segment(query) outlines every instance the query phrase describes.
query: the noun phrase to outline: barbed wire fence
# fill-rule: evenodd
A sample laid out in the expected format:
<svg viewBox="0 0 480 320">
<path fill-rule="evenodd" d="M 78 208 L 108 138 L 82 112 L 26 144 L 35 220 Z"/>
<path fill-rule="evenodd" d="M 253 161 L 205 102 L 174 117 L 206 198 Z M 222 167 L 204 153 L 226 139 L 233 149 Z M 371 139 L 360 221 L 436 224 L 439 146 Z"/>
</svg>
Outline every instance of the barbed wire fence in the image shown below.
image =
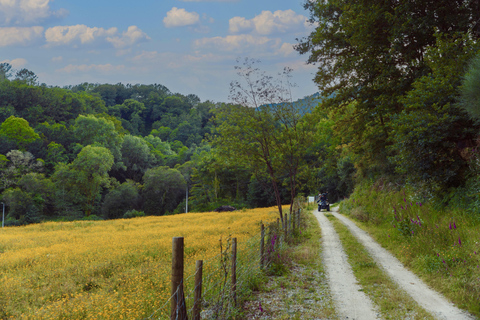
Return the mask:
<svg viewBox="0 0 480 320">
<path fill-rule="evenodd" d="M 234 318 L 240 311 L 239 301 L 243 301 L 259 284 L 260 275 L 268 270 L 275 263 L 279 252 L 285 248 L 288 244 L 305 226 L 305 220 L 299 200 L 291 215 L 285 214 L 283 223 L 278 220 L 267 225 L 261 224 L 258 234 L 241 243 L 237 243 L 237 238 L 230 237 L 220 240 L 219 254 L 206 260 L 196 260 L 195 271 L 184 278 L 184 256 L 183 237 L 176 237 L 172 239 L 172 292 L 170 297 L 156 310 L 149 316 L 142 319 L 181 320 L 191 320 L 212 319 L 221 320 Z"/>
</svg>

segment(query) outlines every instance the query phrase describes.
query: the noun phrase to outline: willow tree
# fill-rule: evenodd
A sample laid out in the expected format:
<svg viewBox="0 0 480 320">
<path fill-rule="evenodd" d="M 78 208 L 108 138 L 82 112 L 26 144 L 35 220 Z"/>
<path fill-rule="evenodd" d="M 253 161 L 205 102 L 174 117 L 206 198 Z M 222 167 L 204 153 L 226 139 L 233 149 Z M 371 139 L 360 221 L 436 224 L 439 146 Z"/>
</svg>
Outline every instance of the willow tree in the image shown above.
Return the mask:
<svg viewBox="0 0 480 320">
<path fill-rule="evenodd" d="M 255 66 L 260 61 L 246 58 L 241 65 L 235 67 L 239 79 L 230 82 L 230 99 L 234 105 L 224 105 L 215 111 L 215 120 L 218 124 L 216 135 L 214 141 L 225 161 L 247 166 L 253 170 L 254 174 L 258 177 L 266 175 L 271 182 L 280 216 L 283 222 L 282 201 L 279 188 L 282 177 L 288 176 L 288 185 L 290 189 L 292 202 L 290 209 L 291 212 L 296 192 L 298 169 L 302 162 L 302 151 L 307 140 L 305 137 L 307 132 L 301 124 L 301 113 L 298 105 L 293 102 L 291 90 L 294 85 L 290 81 L 291 69 L 287 68 L 275 78 Z"/>
</svg>

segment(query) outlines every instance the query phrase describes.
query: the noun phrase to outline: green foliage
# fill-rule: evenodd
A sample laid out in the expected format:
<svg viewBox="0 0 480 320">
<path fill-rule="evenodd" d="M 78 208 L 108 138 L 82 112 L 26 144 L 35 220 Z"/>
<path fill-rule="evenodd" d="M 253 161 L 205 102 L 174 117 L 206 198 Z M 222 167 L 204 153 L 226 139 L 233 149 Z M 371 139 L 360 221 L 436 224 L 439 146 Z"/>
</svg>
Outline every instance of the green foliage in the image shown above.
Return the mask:
<svg viewBox="0 0 480 320">
<path fill-rule="evenodd" d="M 413 89 L 406 94 L 401 100 L 404 105 L 404 110 L 392 118 L 392 136 L 391 134 L 393 160 L 399 173 L 406 175 L 413 181 L 418 180 L 427 181 L 442 188 L 462 185 L 465 181 L 465 173 L 468 165 L 460 152 L 462 148 L 472 145 L 480 127 L 472 121 L 468 116 L 456 103 L 459 96 L 458 89 L 467 63 L 476 51 L 475 47 L 467 37 L 461 37 L 447 38 L 438 34 L 438 43 L 427 50 L 425 60 L 430 67 L 432 71 L 429 75 L 418 78 L 413 84 Z"/>
<path fill-rule="evenodd" d="M 163 215 L 174 210 L 183 199 L 185 197 L 186 183 L 184 178 L 178 170 L 165 167 L 155 167 L 157 168 L 148 169 L 143 178 L 144 186 L 142 194 L 145 200 L 144 205 L 144 210 L 147 215 Z"/>
<path fill-rule="evenodd" d="M 24 152 L 17 150 L 13 150 L 8 152 L 6 156 L 10 161 L 6 161 L 4 157 L 1 165 L 7 165 L 1 169 L 3 169 L 0 174 L 0 179 L 2 183 L 2 188 L 7 188 L 16 186 L 20 178 L 25 175 L 31 172 L 37 172 L 42 170 L 44 166 L 44 162 L 39 159 L 34 159 L 33 155 L 29 152 Z"/>
<path fill-rule="evenodd" d="M 74 132 L 63 123 L 52 123 L 44 122 L 36 125 L 35 129 L 42 137 L 45 141 L 47 145 L 51 142 L 54 142 L 61 145 L 65 148 L 68 148 L 78 140 L 74 137 Z M 73 160 L 76 154 L 70 159 L 68 160 Z"/>
<path fill-rule="evenodd" d="M 96 221 L 103 220 L 102 218 L 94 214 L 90 214 L 92 215 L 84 216 L 82 219 L 82 220 L 87 221 Z"/>
<path fill-rule="evenodd" d="M 52 142 L 48 144 L 47 149 L 46 165 L 47 169 L 50 173 L 52 173 L 56 164 L 61 162 L 66 163 L 68 160 L 68 156 L 64 147 L 60 144 L 53 142 Z"/>
<path fill-rule="evenodd" d="M 217 208 L 218 206 L 227 204 L 235 206 L 236 202 L 242 202 L 247 191 L 247 187 L 250 173 L 244 166 L 239 166 L 228 162 L 224 162 L 218 153 L 218 151 L 210 146 L 204 146 L 203 150 L 199 150 L 193 157 L 192 161 L 193 165 L 191 178 L 193 186 L 191 190 L 190 205 L 195 211 L 208 211 Z"/>
<path fill-rule="evenodd" d="M 146 215 L 145 214 L 143 211 L 138 211 L 133 209 L 126 212 L 123 216 L 124 219 L 129 219 L 138 217 L 142 217 Z"/>
<path fill-rule="evenodd" d="M 85 115 L 87 116 L 80 115 L 75 120 L 75 124 L 73 127 L 73 131 L 77 140 L 86 146 L 89 145 L 94 145 L 104 147 L 110 150 L 115 160 L 115 168 L 123 168 L 124 166 L 121 160 L 121 148 L 123 139 L 117 130 L 116 131 L 114 123 L 111 121 L 102 117 L 97 117 L 93 115 Z"/>
<path fill-rule="evenodd" d="M 29 124 L 25 119 L 14 117 L 16 116 L 11 116 L 3 122 L 0 127 L 0 135 L 4 136 L 13 141 L 15 141 L 20 149 L 23 150 L 31 143 L 37 139 L 39 139 L 39 136 Z"/>
<path fill-rule="evenodd" d="M 102 205 L 102 213 L 103 217 L 107 219 L 111 219 L 122 218 L 126 213 L 135 209 L 140 208 L 141 204 L 139 191 L 140 187 L 139 185 L 132 181 L 128 181 L 123 183 L 119 186 L 109 191 L 110 192 L 106 195 Z"/>
<path fill-rule="evenodd" d="M 80 152 L 75 160 L 70 164 L 58 163 L 52 177 L 57 189 L 58 199 L 63 199 L 67 198 L 70 203 L 81 205 L 86 216 L 90 215 L 94 209 L 100 197 L 103 186 L 108 186 L 109 182 L 108 171 L 112 168 L 114 161 L 112 153 L 104 147 L 86 146 Z"/>
<path fill-rule="evenodd" d="M 104 103 L 98 96 L 93 96 L 84 92 L 74 93 L 69 90 L 54 87 L 38 86 L 32 85 L 31 81 L 27 79 L 27 81 L 0 81 L 0 110 L 10 110 L 15 116 L 23 118 L 34 126 L 45 121 L 54 122 L 68 121 L 75 118 L 80 114 L 105 112 L 106 110 Z"/>
<path fill-rule="evenodd" d="M 155 156 L 151 153 L 147 142 L 143 138 L 130 135 L 125 135 L 123 141 L 121 151 L 122 157 L 122 161 L 126 168 L 125 172 L 125 176 L 127 179 L 131 179 L 135 181 L 140 182 L 145 172 L 148 168 L 152 167 L 155 162 Z"/>
<path fill-rule="evenodd" d="M 465 308 L 478 314 L 478 295 L 480 291 L 478 280 L 480 273 L 478 266 L 480 262 L 478 254 L 478 227 L 480 220 L 477 214 L 472 214 L 465 210 L 462 201 L 462 194 L 466 190 L 458 190 L 459 195 L 452 195 L 448 204 L 420 190 L 416 187 L 409 186 L 399 189 L 397 184 L 389 183 L 384 180 L 373 183 L 366 183 L 357 186 L 350 199 L 342 202 L 340 209 L 354 218 L 361 207 L 372 212 L 374 220 L 369 220 L 363 225 L 380 243 L 384 247 L 395 254 L 402 263 L 420 275 L 435 289 L 443 292 L 456 303 L 463 304 Z"/>
<path fill-rule="evenodd" d="M 280 217 L 283 221 L 282 201 L 279 189 L 280 177 L 287 176 L 286 182 L 290 191 L 290 199 L 294 199 L 297 193 L 298 181 L 298 171 L 303 163 L 303 152 L 310 141 L 309 137 L 311 132 L 310 122 L 301 122 L 300 106 L 294 103 L 291 94 L 291 69 L 285 68 L 282 74 L 275 78 L 266 74 L 255 65 L 259 62 L 248 58 L 241 65 L 235 67 L 239 79 L 232 82 L 230 88 L 230 98 L 236 105 L 225 105 L 215 110 L 215 120 L 218 125 L 213 141 L 223 158 L 237 166 L 244 166 L 250 169 L 257 176 L 268 176 L 272 185 Z"/>
<path fill-rule="evenodd" d="M 27 192 L 22 191 L 20 188 L 10 188 L 3 192 L 3 200 L 5 203 L 9 210 L 6 218 L 8 222 L 7 225 L 21 225 L 25 224 L 36 223 L 40 221 L 40 210 L 38 207 L 41 200 Z"/>
<path fill-rule="evenodd" d="M 318 24 L 310 36 L 301 40 L 296 49 L 303 54 L 309 54 L 308 62 L 318 66 L 315 82 L 323 91 L 325 109 L 341 109 L 348 118 L 336 125 L 352 133 L 350 142 L 357 157 L 357 163 L 363 175 L 392 173 L 388 160 L 394 150 L 387 148 L 392 132 L 391 121 L 405 108 L 399 99 L 411 90 L 413 82 L 432 71 L 425 58 L 426 49 L 437 44 L 436 33 L 448 36 L 460 34 L 478 40 L 479 33 L 471 33 L 471 28 L 480 17 L 480 10 L 475 2 L 460 3 L 451 1 L 381 2 L 371 0 L 356 2 L 341 0 L 330 1 L 307 1 L 305 7 L 311 11 L 313 21 Z M 445 59 L 457 60 L 457 56 L 449 56 Z M 355 105 L 351 111 L 353 101 Z"/>
<path fill-rule="evenodd" d="M 19 188 L 23 191 L 29 194 L 35 200 L 35 204 L 39 211 L 42 216 L 51 216 L 53 213 L 53 208 L 55 201 L 55 188 L 53 183 L 50 178 L 46 178 L 44 174 L 40 173 L 30 172 L 21 177 L 18 183 Z"/>
<path fill-rule="evenodd" d="M 461 93 L 461 106 L 473 117 L 480 120 L 480 54 L 479 54 L 471 60 L 469 66 L 467 73 L 465 74 L 462 82 Z"/>
</svg>

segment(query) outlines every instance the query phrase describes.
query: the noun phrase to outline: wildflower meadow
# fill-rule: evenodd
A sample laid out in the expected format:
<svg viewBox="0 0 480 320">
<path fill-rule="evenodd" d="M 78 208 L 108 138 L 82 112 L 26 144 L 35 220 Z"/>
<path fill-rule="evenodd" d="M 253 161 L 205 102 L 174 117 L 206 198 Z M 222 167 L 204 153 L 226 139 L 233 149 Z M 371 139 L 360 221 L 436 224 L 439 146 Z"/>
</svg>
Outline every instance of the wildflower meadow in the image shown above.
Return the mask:
<svg viewBox="0 0 480 320">
<path fill-rule="evenodd" d="M 0 295 L 2 299 L 0 306 L 0 319 L 127 319 L 168 318 L 166 305 L 170 295 L 172 237 L 185 237 L 185 277 L 194 273 L 195 260 L 204 260 L 205 273 L 217 263 L 221 238 L 224 246 L 230 237 L 237 237 L 239 257 L 247 242 L 258 236 L 261 222 L 272 222 L 278 217 L 278 211 L 274 208 L 255 209 L 224 213 L 192 213 L 169 216 L 154 216 L 129 219 L 102 221 L 51 222 L 19 227 L 12 227 L 0 229 Z M 206 282 L 216 280 L 207 278 Z"/>
</svg>

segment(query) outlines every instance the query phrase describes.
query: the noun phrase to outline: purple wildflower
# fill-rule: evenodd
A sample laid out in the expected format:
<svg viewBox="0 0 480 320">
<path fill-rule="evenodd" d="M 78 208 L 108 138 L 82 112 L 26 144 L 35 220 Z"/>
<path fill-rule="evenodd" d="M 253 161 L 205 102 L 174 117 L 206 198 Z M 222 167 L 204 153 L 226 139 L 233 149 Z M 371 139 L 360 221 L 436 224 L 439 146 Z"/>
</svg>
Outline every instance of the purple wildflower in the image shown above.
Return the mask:
<svg viewBox="0 0 480 320">
<path fill-rule="evenodd" d="M 456 229 L 456 225 L 454 221 L 453 228 Z"/>
<path fill-rule="evenodd" d="M 459 236 L 458 242 L 460 246 L 462 245 L 460 237 Z"/>
<path fill-rule="evenodd" d="M 262 307 L 261 302 L 259 302 L 259 308 L 260 312 L 263 312 L 263 308 Z"/>
<path fill-rule="evenodd" d="M 452 225 L 450 221 L 449 227 L 450 231 L 452 229 Z"/>
</svg>

